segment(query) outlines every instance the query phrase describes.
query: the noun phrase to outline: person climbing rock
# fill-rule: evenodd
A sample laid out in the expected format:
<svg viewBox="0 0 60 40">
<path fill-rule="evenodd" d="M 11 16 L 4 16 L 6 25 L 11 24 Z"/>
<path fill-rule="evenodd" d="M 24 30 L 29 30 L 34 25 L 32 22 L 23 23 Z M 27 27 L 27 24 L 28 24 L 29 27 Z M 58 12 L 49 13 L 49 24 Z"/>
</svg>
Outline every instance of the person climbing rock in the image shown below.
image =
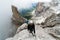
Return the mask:
<svg viewBox="0 0 60 40">
<path fill-rule="evenodd" d="M 27 30 L 28 28 L 29 33 L 31 33 L 34 37 L 35 35 L 35 26 L 32 20 L 29 20 Z"/>
</svg>

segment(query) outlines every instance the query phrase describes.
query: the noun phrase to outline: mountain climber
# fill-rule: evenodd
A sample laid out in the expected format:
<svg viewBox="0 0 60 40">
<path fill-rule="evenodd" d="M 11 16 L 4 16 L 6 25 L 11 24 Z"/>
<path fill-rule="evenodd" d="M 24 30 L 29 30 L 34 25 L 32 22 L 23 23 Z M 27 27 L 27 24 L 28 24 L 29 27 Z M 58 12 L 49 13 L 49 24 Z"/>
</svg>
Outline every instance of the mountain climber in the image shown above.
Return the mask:
<svg viewBox="0 0 60 40">
<path fill-rule="evenodd" d="M 32 33 L 33 36 L 35 36 L 35 26 L 32 20 L 29 20 L 27 30 L 28 28 L 29 33 Z"/>
</svg>

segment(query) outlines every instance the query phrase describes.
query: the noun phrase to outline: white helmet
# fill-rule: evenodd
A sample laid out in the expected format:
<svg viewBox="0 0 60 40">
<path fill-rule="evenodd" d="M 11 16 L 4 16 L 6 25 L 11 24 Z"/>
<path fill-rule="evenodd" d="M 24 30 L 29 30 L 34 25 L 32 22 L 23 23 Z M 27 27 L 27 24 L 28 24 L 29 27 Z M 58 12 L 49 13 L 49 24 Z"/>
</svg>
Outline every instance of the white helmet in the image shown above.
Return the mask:
<svg viewBox="0 0 60 40">
<path fill-rule="evenodd" d="M 34 23 L 33 20 L 29 20 L 28 24 Z"/>
</svg>

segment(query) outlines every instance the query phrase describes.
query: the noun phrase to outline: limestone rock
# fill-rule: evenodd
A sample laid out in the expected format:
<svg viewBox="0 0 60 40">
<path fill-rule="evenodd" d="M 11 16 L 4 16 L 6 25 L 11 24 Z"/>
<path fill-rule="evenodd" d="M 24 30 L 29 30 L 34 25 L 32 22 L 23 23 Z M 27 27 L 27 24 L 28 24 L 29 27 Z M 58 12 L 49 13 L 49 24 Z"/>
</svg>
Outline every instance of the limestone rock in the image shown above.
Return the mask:
<svg viewBox="0 0 60 40">
<path fill-rule="evenodd" d="M 43 13 L 37 14 L 41 16 L 39 16 L 34 18 L 35 25 L 36 24 L 40 24 L 47 27 L 48 26 L 54 26 L 57 22 L 56 18 L 57 16 L 54 12 L 53 10 L 49 9 L 48 10 L 41 12 Z"/>
<path fill-rule="evenodd" d="M 45 31 L 46 32 L 55 38 L 57 39 L 55 40 L 60 40 L 60 24 L 57 25 L 51 28 L 46 28 L 44 29 Z"/>
<path fill-rule="evenodd" d="M 21 16 L 20 16 L 19 12 L 18 12 L 16 7 L 12 5 L 12 10 L 13 14 L 12 21 L 15 25 L 16 24 L 20 25 L 25 22 L 26 19 Z"/>
<path fill-rule="evenodd" d="M 51 37 L 49 34 L 45 33 L 43 29 L 38 26 L 38 28 L 36 24 L 36 28 L 37 27 L 36 30 L 36 34 L 35 35 L 37 36 L 32 36 L 28 31 L 27 29 L 23 30 L 15 35 L 15 36 L 9 39 L 9 38 L 5 40 L 55 40 L 55 38 Z"/>
<path fill-rule="evenodd" d="M 25 29 L 27 29 L 28 24 L 26 23 L 23 24 L 19 27 L 18 28 L 16 33 L 20 33 L 19 32 Z"/>
<path fill-rule="evenodd" d="M 39 26 L 41 25 L 36 25 L 36 37 L 37 35 L 40 39 L 45 40 L 49 40 L 47 39 L 51 40 L 55 40 L 55 38 L 54 38 L 50 35 L 47 33 L 46 33 L 44 29 Z"/>
</svg>

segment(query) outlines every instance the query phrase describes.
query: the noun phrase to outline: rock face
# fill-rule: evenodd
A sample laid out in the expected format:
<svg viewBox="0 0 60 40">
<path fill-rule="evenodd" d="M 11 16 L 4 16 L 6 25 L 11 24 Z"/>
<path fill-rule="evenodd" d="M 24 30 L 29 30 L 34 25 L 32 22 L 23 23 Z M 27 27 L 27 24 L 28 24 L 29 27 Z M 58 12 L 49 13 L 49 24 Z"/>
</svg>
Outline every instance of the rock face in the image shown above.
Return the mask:
<svg viewBox="0 0 60 40">
<path fill-rule="evenodd" d="M 20 33 L 19 32 L 25 29 L 27 29 L 28 24 L 26 23 L 23 24 L 19 27 L 18 28 L 16 33 Z"/>
<path fill-rule="evenodd" d="M 20 25 L 25 22 L 26 19 L 20 16 L 19 12 L 18 12 L 16 7 L 12 5 L 12 10 L 13 14 L 12 21 L 14 24 Z"/>
<path fill-rule="evenodd" d="M 60 5 L 59 7 L 60 3 L 58 1 L 60 0 L 53 0 L 53 1 L 47 4 L 48 3 L 38 3 L 37 7 L 34 13 L 35 13 L 35 17 L 34 15 L 31 19 L 34 21 L 36 33 L 34 34 L 37 36 L 32 36 L 32 33 L 31 35 L 27 29 L 28 24 L 25 23 L 20 26 L 17 30 L 16 35 L 10 38 L 6 39 L 7 40 L 60 40 L 60 11 L 59 13 L 60 10 L 59 9 Z M 58 4 L 58 5 L 57 6 L 57 4 Z"/>
</svg>

